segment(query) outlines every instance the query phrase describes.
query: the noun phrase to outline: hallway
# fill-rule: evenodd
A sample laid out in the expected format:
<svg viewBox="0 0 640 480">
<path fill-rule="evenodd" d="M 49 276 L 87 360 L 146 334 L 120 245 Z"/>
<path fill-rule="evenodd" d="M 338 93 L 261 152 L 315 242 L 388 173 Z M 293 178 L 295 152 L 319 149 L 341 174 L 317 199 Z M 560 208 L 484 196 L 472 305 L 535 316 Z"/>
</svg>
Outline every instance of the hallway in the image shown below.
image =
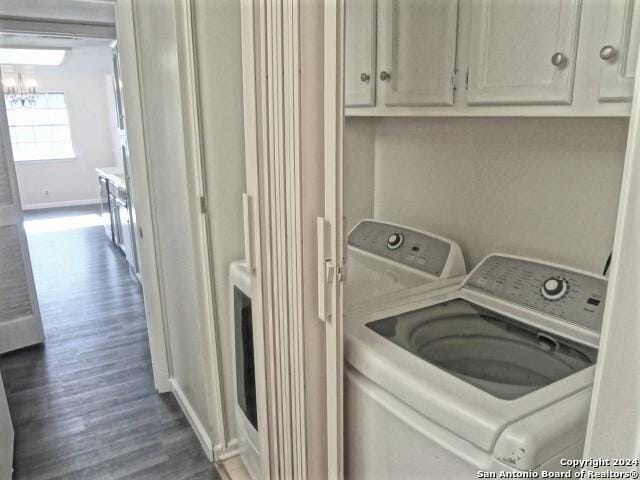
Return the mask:
<svg viewBox="0 0 640 480">
<path fill-rule="evenodd" d="M 98 222 L 99 207 L 89 207 L 30 212 L 24 215 L 40 307 L 46 335 L 46 346 L 31 348 L 0 357 L 0 367 L 5 384 L 15 430 L 15 479 L 43 480 L 60 479 L 218 479 L 217 471 L 208 461 L 172 394 L 157 395 L 154 388 L 141 288 L 129 271 L 125 257 L 112 246 Z"/>
</svg>

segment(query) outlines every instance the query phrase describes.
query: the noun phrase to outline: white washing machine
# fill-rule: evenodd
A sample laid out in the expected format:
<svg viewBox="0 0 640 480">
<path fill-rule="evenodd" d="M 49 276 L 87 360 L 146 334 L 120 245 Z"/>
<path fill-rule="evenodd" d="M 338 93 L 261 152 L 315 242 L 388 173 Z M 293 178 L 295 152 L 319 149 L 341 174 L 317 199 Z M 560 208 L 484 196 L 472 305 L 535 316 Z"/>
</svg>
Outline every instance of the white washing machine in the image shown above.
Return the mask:
<svg viewBox="0 0 640 480">
<path fill-rule="evenodd" d="M 465 264 L 461 249 L 456 242 L 434 234 L 387 222 L 365 219 L 358 223 L 348 235 L 348 247 L 346 293 L 346 312 L 353 311 L 379 304 L 385 304 L 389 295 L 413 295 L 416 288 L 422 291 L 460 282 L 466 273 Z"/>
<path fill-rule="evenodd" d="M 230 314 L 234 339 L 233 347 L 235 388 L 234 392 L 236 421 L 240 456 L 251 477 L 256 480 L 262 478 L 261 472 L 260 445 L 258 429 L 256 387 L 252 309 L 251 304 L 251 275 L 244 261 L 240 260 L 231 263 L 229 272 L 230 284 Z"/>
<path fill-rule="evenodd" d="M 485 258 L 461 284 L 415 296 L 388 298 L 385 307 L 359 311 L 345 319 L 346 475 L 348 479 L 452 479 L 477 478 L 477 470 L 500 471 L 563 470 L 559 463 L 562 458 L 581 458 L 587 422 L 606 288 L 606 278 L 550 263 L 495 253 Z"/>
</svg>

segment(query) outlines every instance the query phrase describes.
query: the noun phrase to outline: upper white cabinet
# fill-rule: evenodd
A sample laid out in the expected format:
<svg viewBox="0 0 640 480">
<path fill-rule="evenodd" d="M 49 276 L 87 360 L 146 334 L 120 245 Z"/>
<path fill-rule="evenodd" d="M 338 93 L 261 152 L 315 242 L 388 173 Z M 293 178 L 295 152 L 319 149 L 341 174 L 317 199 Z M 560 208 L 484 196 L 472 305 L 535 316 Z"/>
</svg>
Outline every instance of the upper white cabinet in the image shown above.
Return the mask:
<svg viewBox="0 0 640 480">
<path fill-rule="evenodd" d="M 624 116 L 629 114 L 640 39 L 640 10 L 632 0 L 346 0 L 345 102 L 347 115 L 360 116 Z"/>
<path fill-rule="evenodd" d="M 605 38 L 602 47 L 598 53 L 602 63 L 601 70 L 600 101 L 617 101 L 630 100 L 632 95 L 638 54 L 640 35 L 640 10 L 633 0 L 609 0 L 607 23 Z"/>
<path fill-rule="evenodd" d="M 569 104 L 572 98 L 573 77 L 575 70 L 580 13 L 580 0 L 477 0 L 472 2 L 471 19 L 468 100 L 469 104 L 526 104 L 530 103 Z"/>
<path fill-rule="evenodd" d="M 361 106 L 373 106 L 375 102 L 376 79 L 377 75 L 376 66 L 376 22 L 377 16 L 375 0 L 349 0 L 345 2 L 346 11 L 345 46 L 345 103 L 346 107 Z"/>
<path fill-rule="evenodd" d="M 381 0 L 380 66 L 378 76 L 384 104 L 388 106 L 412 106 L 453 105 L 454 88 L 453 79 L 455 71 L 458 15 L 458 2 L 454 0 Z"/>
</svg>

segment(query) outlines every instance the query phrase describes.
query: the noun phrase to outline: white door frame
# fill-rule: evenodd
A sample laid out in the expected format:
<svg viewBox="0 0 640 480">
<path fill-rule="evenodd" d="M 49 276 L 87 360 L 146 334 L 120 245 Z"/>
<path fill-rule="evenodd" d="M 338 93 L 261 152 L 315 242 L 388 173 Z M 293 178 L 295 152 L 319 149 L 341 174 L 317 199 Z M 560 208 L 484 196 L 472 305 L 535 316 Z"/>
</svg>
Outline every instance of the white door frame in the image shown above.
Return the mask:
<svg viewBox="0 0 640 480">
<path fill-rule="evenodd" d="M 171 375 L 170 355 L 164 311 L 164 301 L 161 291 L 160 261 L 156 249 L 155 238 L 157 234 L 153 212 L 151 205 L 152 201 L 147 162 L 141 99 L 141 85 L 138 69 L 138 53 L 134 21 L 132 0 L 118 0 L 115 7 L 117 36 L 123 85 L 123 97 L 125 105 L 125 121 L 130 157 L 131 178 L 134 192 L 134 205 L 136 232 L 141 276 L 143 281 L 143 293 L 155 387 L 159 393 L 171 391 L 170 379 Z"/>
<path fill-rule="evenodd" d="M 128 140 L 130 147 L 133 178 L 143 182 L 135 191 L 141 190 L 144 197 L 135 207 L 140 210 L 137 217 L 145 223 L 144 232 L 149 243 L 147 252 L 141 252 L 141 271 L 146 264 L 153 278 L 149 301 L 156 314 L 152 318 L 148 313 L 148 324 L 153 356 L 154 352 L 166 363 L 158 365 L 156 383 L 159 392 L 174 392 L 210 461 L 220 461 L 237 453 L 234 439 L 230 437 L 224 410 L 224 398 L 221 363 L 219 358 L 218 333 L 212 268 L 213 264 L 206 201 L 206 187 L 201 127 L 200 96 L 197 63 L 198 54 L 195 42 L 193 17 L 194 9 L 193 0 L 174 0 L 173 5 L 175 14 L 177 47 L 181 90 L 180 97 L 189 198 L 189 225 L 193 239 L 192 245 L 195 262 L 198 303 L 199 339 L 202 345 L 205 386 L 208 418 L 198 418 L 186 402 L 177 383 L 173 378 L 168 326 L 164 316 L 165 306 L 162 265 L 154 239 L 157 235 L 157 213 L 154 207 L 152 181 L 149 175 L 149 160 L 145 149 L 149 141 L 144 127 L 145 119 L 144 94 L 138 60 L 140 40 L 136 28 L 136 10 L 133 0 L 119 0 L 116 6 L 116 17 L 121 59 L 126 55 L 127 67 L 121 67 L 131 75 L 123 79 Z M 147 303 L 147 281 L 145 280 L 145 306 Z"/>
<path fill-rule="evenodd" d="M 178 45 L 178 59 L 180 67 L 181 100 L 185 146 L 185 155 L 190 193 L 189 202 L 195 262 L 198 277 L 200 318 L 200 335 L 204 356 L 203 362 L 205 366 L 204 379 L 206 386 L 209 423 L 212 428 L 211 437 L 211 445 L 207 445 L 207 453 L 211 452 L 210 460 L 220 461 L 236 453 L 229 434 L 228 428 L 224 413 L 224 398 L 221 363 L 219 357 L 218 322 L 221 320 L 216 317 L 216 308 L 213 279 L 213 256 L 210 250 L 211 240 L 206 196 L 205 163 L 202 144 L 200 102 L 200 86 L 198 80 L 198 53 L 195 42 L 194 24 L 193 20 L 194 10 L 193 0 L 175 0 L 176 30 Z"/>
<path fill-rule="evenodd" d="M 585 447 L 585 458 L 607 458 L 640 459 L 640 300 L 640 165 L 640 81 L 635 81 L 624 166 L 605 309 Z M 636 79 L 640 79 L 640 62 L 636 70 Z M 639 466 L 631 466 L 633 470 L 640 471 Z"/>
<path fill-rule="evenodd" d="M 46 27 L 45 31 L 54 35 L 75 33 L 82 36 L 97 36 L 103 38 L 113 37 L 115 31 L 120 41 L 120 60 L 124 70 L 121 74 L 125 85 L 124 91 L 127 107 L 127 137 L 131 158 L 132 184 L 135 192 L 134 203 L 135 218 L 133 223 L 138 227 L 136 233 L 140 258 L 140 272 L 144 282 L 143 292 L 155 387 L 159 393 L 170 391 L 169 358 L 162 311 L 162 301 L 160 295 L 154 236 L 145 153 L 144 139 L 141 134 L 142 130 L 142 121 L 137 70 L 137 55 L 132 16 L 121 14 L 118 18 L 118 29 L 111 26 L 101 26 L 101 31 L 92 30 L 93 26 L 60 22 L 47 22 L 40 24 L 40 28 Z M 23 28 L 29 27 L 29 22 L 23 25 L 15 22 L 4 21 L 0 25 L 0 29 L 11 26 L 11 31 L 17 33 Z M 117 1 L 116 16 L 119 8 L 121 13 L 131 9 L 131 0 Z M 68 29 L 59 32 L 59 27 Z"/>
</svg>

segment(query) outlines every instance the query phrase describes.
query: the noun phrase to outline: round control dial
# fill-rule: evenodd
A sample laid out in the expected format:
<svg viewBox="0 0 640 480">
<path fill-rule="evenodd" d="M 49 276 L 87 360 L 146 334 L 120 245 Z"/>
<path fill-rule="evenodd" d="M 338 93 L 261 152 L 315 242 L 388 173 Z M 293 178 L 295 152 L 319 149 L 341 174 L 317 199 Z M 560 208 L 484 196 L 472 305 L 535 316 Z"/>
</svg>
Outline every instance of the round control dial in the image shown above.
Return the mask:
<svg viewBox="0 0 640 480">
<path fill-rule="evenodd" d="M 557 300 L 563 297 L 567 292 L 568 288 L 568 284 L 566 280 L 560 277 L 550 277 L 543 282 L 541 289 L 542 296 L 548 300 Z"/>
<path fill-rule="evenodd" d="M 393 233 L 388 237 L 387 242 L 387 248 L 391 250 L 395 250 L 399 248 L 404 242 L 405 236 L 401 233 L 399 233 L 395 232 L 397 233 Z"/>
</svg>

